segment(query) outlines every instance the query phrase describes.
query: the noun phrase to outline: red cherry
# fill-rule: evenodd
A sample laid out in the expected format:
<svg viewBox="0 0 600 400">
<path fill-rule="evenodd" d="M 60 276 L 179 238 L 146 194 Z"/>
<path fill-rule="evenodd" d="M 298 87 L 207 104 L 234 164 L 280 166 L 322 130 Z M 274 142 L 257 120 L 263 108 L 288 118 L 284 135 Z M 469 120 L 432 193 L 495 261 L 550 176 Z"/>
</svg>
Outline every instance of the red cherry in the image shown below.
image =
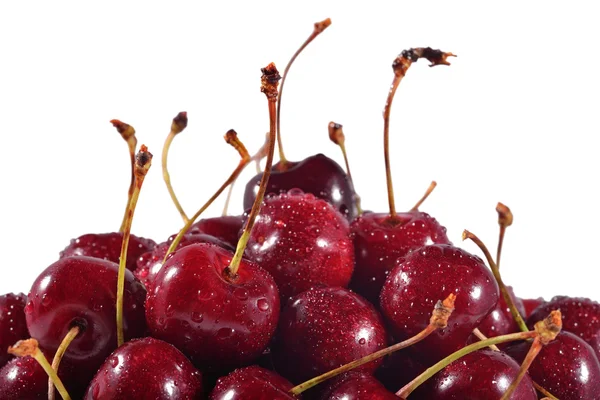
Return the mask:
<svg viewBox="0 0 600 400">
<path fill-rule="evenodd" d="M 399 400 L 396 396 L 385 388 L 380 382 L 371 375 L 361 372 L 351 371 L 338 377 L 328 384 L 321 396 L 321 400 Z"/>
<path fill-rule="evenodd" d="M 479 325 L 478 328 L 486 337 L 494 337 L 516 332 L 520 331 L 519 327 L 515 321 L 503 296 L 501 295 L 495 307 Z M 524 315 L 525 312 L 524 307 L 520 299 L 515 296 L 512 287 L 508 286 L 507 289 L 520 314 Z M 547 312 L 541 319 L 545 318 L 551 311 L 558 308 L 553 308 Z"/>
<path fill-rule="evenodd" d="M 451 244 L 446 235 L 446 228 L 442 227 L 434 218 L 425 213 L 416 211 L 397 214 L 394 223 L 388 213 L 364 213 L 350 224 L 350 228 L 354 246 L 356 263 L 350 287 L 357 292 L 375 304 L 379 304 L 379 294 L 388 274 L 397 264 L 397 260 L 403 261 L 409 253 L 427 244 Z"/>
<path fill-rule="evenodd" d="M 346 289 L 337 287 L 329 287 L 310 290 L 298 295 L 291 300 L 289 306 L 283 310 L 273 351 L 276 370 L 295 383 L 299 383 L 387 347 L 387 335 L 382 318 L 372 305 L 358 295 Z M 356 370 L 372 373 L 382 361 L 377 360 L 360 367 Z"/>
<path fill-rule="evenodd" d="M 522 303 L 524 307 L 524 313 L 522 317 L 527 318 L 532 314 L 535 309 L 545 303 L 545 300 L 541 297 L 539 297 L 535 299 L 519 299 Z"/>
<path fill-rule="evenodd" d="M 30 337 L 27 327 L 24 310 L 27 299 L 25 295 L 21 293 L 17 294 L 10 293 L 0 296 L 0 367 L 6 364 L 12 356 L 7 353 L 6 349 L 22 339 L 26 339 Z"/>
<path fill-rule="evenodd" d="M 247 364 L 258 358 L 269 342 L 276 328 L 279 315 L 279 296 L 275 282 L 269 274 L 252 262 L 243 259 L 236 278 L 230 281 L 226 271 L 233 256 L 231 252 L 211 244 L 192 244 L 176 251 L 165 263 L 155 279 L 153 291 L 148 292 L 146 307 L 146 317 L 153 336 L 173 344 L 185 354 L 202 370 L 222 370 Z"/>
<path fill-rule="evenodd" d="M 70 244 L 60 253 L 60 258 L 75 256 L 87 256 L 119 263 L 120 256 L 123 240 L 123 232 L 111 232 L 113 233 L 95 234 L 86 234 L 71 240 Z M 131 271 L 136 270 L 136 260 L 143 254 L 152 250 L 157 244 L 152 240 L 131 235 L 129 241 L 126 268 Z"/>
<path fill-rule="evenodd" d="M 600 364 L 592 348 L 579 337 L 563 330 L 553 341 L 543 347 L 529 368 L 528 373 L 535 382 L 561 400 L 597 399 L 600 392 Z M 524 342 L 507 347 L 506 352 L 518 362 L 522 362 L 530 347 L 530 343 Z"/>
<path fill-rule="evenodd" d="M 275 196 L 270 196 L 264 200 L 260 213 L 256 221 L 245 253 L 247 257 L 269 271 L 277 283 L 281 296 L 286 299 L 313 287 L 326 286 L 348 286 L 354 266 L 354 258 L 352 242 L 349 236 L 348 222 L 330 204 L 310 194 L 305 194 L 297 190 Z"/>
<path fill-rule="evenodd" d="M 486 349 L 471 353 L 452 363 L 421 385 L 411 394 L 410 398 L 427 400 L 431 399 L 442 400 L 458 399 L 471 400 L 499 400 L 518 374 L 521 366 L 505 353 Z M 511 397 L 512 400 L 534 400 L 538 398 L 530 377 L 526 374 L 523 379 Z"/>
<path fill-rule="evenodd" d="M 236 247 L 240 232 L 243 227 L 243 217 L 241 216 L 224 216 L 202 219 L 192 225 L 189 233 L 199 233 L 209 235 L 215 237 L 231 246 L 232 248 Z"/>
<path fill-rule="evenodd" d="M 549 301 L 538 307 L 532 312 L 527 321 L 527 324 L 532 327 L 537 321 L 544 319 L 543 313 L 547 314 L 553 310 L 560 310 L 562 315 L 562 329 L 578 336 L 590 345 L 594 350 L 600 360 L 600 304 L 587 298 L 577 298 L 565 296 L 556 296 Z"/>
<path fill-rule="evenodd" d="M 292 400 L 300 398 L 293 396 L 289 393 L 293 386 L 290 382 L 276 373 L 257 366 L 251 366 L 235 370 L 226 376 L 219 379 L 215 387 L 209 396 L 209 400 Z"/>
<path fill-rule="evenodd" d="M 388 390 L 395 393 L 423 372 L 430 365 L 425 365 L 421 362 L 415 359 L 409 351 L 398 351 L 389 355 L 384 358 L 382 364 L 376 371 L 375 376 Z"/>
<path fill-rule="evenodd" d="M 116 300 L 118 265 L 112 262 L 84 256 L 74 256 L 59 260 L 42 272 L 35 281 L 28 296 L 29 301 L 25 309 L 27 324 L 30 334 L 37 339 L 44 349 L 54 353 L 69 330 L 76 324 L 83 330 L 72 342 L 64 356 L 63 360 L 77 365 L 79 369 L 87 371 L 90 379 L 107 356 L 117 347 L 116 310 Z M 142 337 L 146 330 L 143 305 L 146 293 L 141 283 L 135 279 L 131 272 L 126 271 L 125 277 L 124 308 L 124 328 L 126 338 Z"/>
<path fill-rule="evenodd" d="M 471 333 L 491 311 L 496 305 L 500 296 L 498 286 L 492 274 L 479 257 L 472 255 L 464 250 L 448 245 L 430 245 L 412 253 L 392 270 L 383 287 L 381 294 L 381 309 L 388 322 L 396 339 L 400 341 L 413 336 L 426 327 L 429 320 L 429 316 L 437 299 L 444 298 L 450 293 L 454 293 L 456 297 L 455 308 L 447 326 L 444 330 L 434 332 L 424 340 L 411 347 L 411 352 L 427 362 L 437 361 L 442 357 L 446 356 L 463 347 Z"/>
<path fill-rule="evenodd" d="M 202 377 L 200 373 L 181 352 L 171 345 L 159 340 L 148 337 L 129 341 L 112 353 L 100 368 L 88 388 L 85 398 L 90 400 L 105 399 L 195 399 L 202 397 Z"/>
</svg>

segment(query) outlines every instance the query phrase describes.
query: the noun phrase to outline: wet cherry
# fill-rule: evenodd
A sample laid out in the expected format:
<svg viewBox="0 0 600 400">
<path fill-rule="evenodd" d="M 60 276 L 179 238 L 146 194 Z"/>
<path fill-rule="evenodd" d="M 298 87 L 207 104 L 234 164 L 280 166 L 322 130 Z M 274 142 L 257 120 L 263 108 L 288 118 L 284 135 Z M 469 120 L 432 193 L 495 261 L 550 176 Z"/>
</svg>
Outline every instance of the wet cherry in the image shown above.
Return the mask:
<svg viewBox="0 0 600 400">
<path fill-rule="evenodd" d="M 289 393 L 293 386 L 289 381 L 272 371 L 256 366 L 250 366 L 244 368 L 238 369 L 226 376 L 219 379 L 215 387 L 209 396 L 209 400 L 292 400 L 300 398 L 293 396 Z"/>
<path fill-rule="evenodd" d="M 28 332 L 26 322 L 24 310 L 26 304 L 27 298 L 23 293 L 15 294 L 10 293 L 0 296 L 0 368 L 12 358 L 5 350 L 19 340 L 28 338 L 30 336 Z"/>
<path fill-rule="evenodd" d="M 362 372 L 351 371 L 336 378 L 330 383 L 325 383 L 326 387 L 321 396 L 321 400 L 398 400 L 398 397 L 384 387 L 376 378 L 369 374 Z"/>
<path fill-rule="evenodd" d="M 189 233 L 199 233 L 209 235 L 215 237 L 220 240 L 235 248 L 241 231 L 243 227 L 243 216 L 224 216 L 202 219 L 192 225 Z"/>
</svg>

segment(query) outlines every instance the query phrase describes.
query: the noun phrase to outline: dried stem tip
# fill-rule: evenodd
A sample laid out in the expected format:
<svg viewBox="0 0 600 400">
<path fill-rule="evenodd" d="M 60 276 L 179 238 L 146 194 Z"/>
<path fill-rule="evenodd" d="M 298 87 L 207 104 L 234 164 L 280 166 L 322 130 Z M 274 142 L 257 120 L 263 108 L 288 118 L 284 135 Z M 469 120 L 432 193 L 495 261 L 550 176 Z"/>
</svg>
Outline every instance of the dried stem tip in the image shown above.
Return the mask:
<svg viewBox="0 0 600 400">
<path fill-rule="evenodd" d="M 506 227 L 511 226 L 513 222 L 513 215 L 509 207 L 500 202 L 496 205 L 496 210 L 498 214 L 498 221 L 499 225 Z"/>
<path fill-rule="evenodd" d="M 330 122 L 328 126 L 329 133 L 329 137 L 332 142 L 337 145 L 343 144 L 345 141 L 345 136 L 343 132 L 343 127 L 340 123 Z"/>
<path fill-rule="evenodd" d="M 562 316 L 560 310 L 554 310 L 543 320 L 536 323 L 534 329 L 539 335 L 540 340 L 543 345 L 545 345 L 554 340 L 560 332 L 562 328 Z"/>
<path fill-rule="evenodd" d="M 184 130 L 187 126 L 188 123 L 187 112 L 181 112 L 177 114 L 177 115 L 173 120 L 171 128 L 172 133 L 174 134 L 178 134 Z"/>
<path fill-rule="evenodd" d="M 447 298 L 443 301 L 438 300 L 435 306 L 430 319 L 430 324 L 434 326 L 439 329 L 443 329 L 447 327 L 448 320 L 454 309 L 454 305 L 456 297 L 456 294 L 450 293 Z"/>
<path fill-rule="evenodd" d="M 457 57 L 452 53 L 444 52 L 427 47 L 425 48 L 413 48 L 403 51 L 394 61 L 392 65 L 394 71 L 396 75 L 404 76 L 411 64 L 421 58 L 424 58 L 430 61 L 430 67 L 438 65 L 451 65 L 447 60 L 448 57 Z"/>
<path fill-rule="evenodd" d="M 265 93 L 265 94 L 270 101 L 276 101 L 278 94 L 278 83 L 281 77 L 274 63 L 271 63 L 265 67 L 261 69 L 262 74 L 261 79 L 261 92 Z"/>
<path fill-rule="evenodd" d="M 132 126 L 117 119 L 114 119 L 109 122 L 117 129 L 117 130 L 125 140 L 130 140 L 128 139 L 135 135 L 135 130 Z"/>
<path fill-rule="evenodd" d="M 246 162 L 250 160 L 250 155 L 248 151 L 245 146 L 238 137 L 236 130 L 230 129 L 224 136 L 225 141 L 235 149 L 238 153 L 242 159 L 241 162 Z"/>
<path fill-rule="evenodd" d="M 31 339 L 22 340 L 18 341 L 15 345 L 8 348 L 8 353 L 18 357 L 35 356 L 38 351 L 39 346 L 37 339 L 29 338 Z"/>
<path fill-rule="evenodd" d="M 314 25 L 314 34 L 317 35 L 323 32 L 326 28 L 330 26 L 332 22 L 330 18 L 326 18 L 325 20 L 318 22 L 317 21 Z"/>
<path fill-rule="evenodd" d="M 148 171 L 150 167 L 153 156 L 148 150 L 147 146 L 141 145 L 140 149 L 136 156 L 135 170 L 136 176 L 145 176 Z"/>
</svg>

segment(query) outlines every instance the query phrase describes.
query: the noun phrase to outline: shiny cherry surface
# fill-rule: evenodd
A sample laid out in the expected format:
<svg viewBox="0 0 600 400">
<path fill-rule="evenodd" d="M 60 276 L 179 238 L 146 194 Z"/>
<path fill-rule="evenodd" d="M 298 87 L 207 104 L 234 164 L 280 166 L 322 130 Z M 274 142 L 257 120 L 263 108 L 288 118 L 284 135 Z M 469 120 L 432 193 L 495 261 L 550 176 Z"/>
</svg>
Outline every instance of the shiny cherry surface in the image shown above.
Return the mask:
<svg viewBox="0 0 600 400">
<path fill-rule="evenodd" d="M 23 293 L 16 294 L 9 293 L 4 295 L 0 296 L 0 368 L 13 357 L 6 352 L 7 347 L 14 345 L 19 340 L 28 338 L 29 334 L 27 328 L 24 310 L 27 298 Z"/>
<path fill-rule="evenodd" d="M 245 254 L 249 259 L 254 261 L 271 274 L 277 283 L 282 298 L 286 299 L 313 287 L 332 286 L 348 286 L 354 266 L 354 253 L 347 220 L 328 203 L 310 194 L 305 194 L 297 190 L 275 196 L 266 197 L 256 221 Z"/>
<path fill-rule="evenodd" d="M 306 193 L 310 193 L 332 205 L 338 211 L 349 220 L 355 219 L 357 212 L 355 201 L 355 192 L 351 182 L 344 170 L 334 161 L 322 154 L 318 154 L 297 162 L 287 162 L 284 167 L 280 162 L 274 165 L 267 185 L 267 194 L 272 193 L 277 194 L 294 189 L 299 189 Z M 252 207 L 258 189 L 258 185 L 262 177 L 262 173 L 255 176 L 247 183 L 244 196 L 244 210 Z"/>
<path fill-rule="evenodd" d="M 60 258 L 75 256 L 87 256 L 106 260 L 119 263 L 123 239 L 123 235 L 120 231 L 101 234 L 86 234 L 71 240 L 70 244 L 60 253 Z M 126 268 L 133 272 L 136 268 L 137 259 L 143 254 L 152 250 L 156 244 L 153 240 L 139 237 L 131 235 L 129 241 Z"/>
<path fill-rule="evenodd" d="M 498 286 L 491 272 L 483 263 L 481 259 L 459 248 L 449 245 L 428 245 L 412 253 L 392 270 L 383 287 L 381 294 L 381 309 L 389 324 L 397 341 L 405 340 L 417 334 L 429 324 L 430 316 L 436 302 L 444 299 L 451 293 L 456 295 L 455 308 L 445 329 L 435 331 L 425 339 L 410 348 L 411 352 L 419 359 L 434 362 L 464 346 L 473 329 L 491 312 L 496 305 L 500 295 Z"/>
<path fill-rule="evenodd" d="M 272 371 L 256 366 L 251 366 L 238 369 L 226 376 L 219 379 L 215 387 L 209 396 L 209 400 L 290 400 L 299 399 L 300 396 L 294 397 L 288 393 L 294 387 L 289 381 Z"/>
<path fill-rule="evenodd" d="M 333 379 L 333 382 L 322 384 L 327 386 L 322 395 L 320 400 L 398 400 L 398 397 L 393 393 L 389 391 L 375 378 L 371 375 L 361 372 L 351 371 Z"/>
<path fill-rule="evenodd" d="M 506 302 L 501 294 L 500 297 L 495 307 L 479 325 L 478 328 L 486 337 L 494 337 L 516 332 L 520 330 L 514 319 Z M 523 304 L 520 299 L 515 296 L 512 287 L 508 286 L 507 289 L 515 305 L 522 316 L 526 313 Z"/>
<path fill-rule="evenodd" d="M 90 372 L 90 379 L 104 360 L 117 346 L 116 319 L 116 300 L 118 265 L 112 262 L 95 258 L 80 256 L 74 256 L 61 259 L 54 263 L 39 275 L 32 286 L 25 309 L 27 324 L 31 336 L 38 340 L 42 348 L 52 353 L 56 351 L 64 337 L 74 325 L 80 326 L 83 330 L 71 343 L 63 359 L 76 364 L 79 368 Z M 125 277 L 124 304 L 124 332 L 126 340 L 144 335 L 146 331 L 144 311 L 145 289 L 130 271 L 126 270 Z"/>
<path fill-rule="evenodd" d="M 396 266 L 398 258 L 402 261 L 412 251 L 428 244 L 451 244 L 446 234 L 446 228 L 442 227 L 434 218 L 423 212 L 416 211 L 397 214 L 397 222 L 391 222 L 389 214 L 383 213 L 364 213 L 353 221 L 350 226 L 354 247 L 356 264 L 350 287 L 373 303 L 378 305 L 381 289 L 389 273 Z"/>
<path fill-rule="evenodd" d="M 235 248 L 241 231 L 243 227 L 243 216 L 240 215 L 236 216 L 224 216 L 202 219 L 192 225 L 190 229 L 190 233 L 199 233 L 209 235 L 215 237 L 220 240 Z"/>
<path fill-rule="evenodd" d="M 249 261 L 242 259 L 236 280 L 231 280 L 224 274 L 233 256 L 231 252 L 211 244 L 192 244 L 176 251 L 166 262 L 156 277 L 153 290 L 147 293 L 146 316 L 152 336 L 177 346 L 200 370 L 219 371 L 245 365 L 258 358 L 267 346 L 276 328 L 279 315 L 279 295 L 274 280 L 266 271 Z"/>
<path fill-rule="evenodd" d="M 384 348 L 387 344 L 387 335 L 382 318 L 372 305 L 358 295 L 346 289 L 337 287 L 330 287 L 310 290 L 297 295 L 282 312 L 278 331 L 273 350 L 276 370 L 294 383 L 299 383 Z M 372 373 L 382 361 L 377 360 L 357 368 L 358 370 Z"/>
<path fill-rule="evenodd" d="M 188 400 L 201 398 L 203 391 L 201 374 L 182 353 L 173 346 L 165 342 L 147 337 L 127 342 L 112 353 L 100 368 L 90 384 L 85 397 L 86 400 L 153 399 L 160 400 L 177 399 Z"/>
</svg>

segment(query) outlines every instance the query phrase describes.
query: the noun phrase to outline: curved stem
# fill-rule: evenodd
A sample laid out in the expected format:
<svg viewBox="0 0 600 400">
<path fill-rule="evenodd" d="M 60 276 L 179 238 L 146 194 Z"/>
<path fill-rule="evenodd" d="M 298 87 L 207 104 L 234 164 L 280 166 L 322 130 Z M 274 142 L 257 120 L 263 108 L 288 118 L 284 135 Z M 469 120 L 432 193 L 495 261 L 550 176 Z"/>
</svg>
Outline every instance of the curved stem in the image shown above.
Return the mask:
<svg viewBox="0 0 600 400">
<path fill-rule="evenodd" d="M 437 182 L 436 181 L 432 181 L 429 186 L 428 188 L 422 197 L 413 207 L 413 208 L 409 211 L 414 212 L 418 211 L 418 209 L 430 195 L 436 187 L 437 186 Z"/>
<path fill-rule="evenodd" d="M 175 135 L 172 131 L 167 137 L 164 144 L 162 154 L 162 167 L 163 179 L 166 185 L 171 198 L 181 217 L 185 224 L 189 220 L 178 199 L 174 192 L 174 190 L 172 186 L 167 164 L 168 154 L 170 146 L 175 136 Z"/>
<path fill-rule="evenodd" d="M 499 237 L 497 249 L 496 262 L 498 269 L 500 268 L 500 261 L 506 228 L 512 224 L 513 220 L 513 215 L 510 209 L 505 205 L 499 202 L 496 207 L 496 210 L 498 214 L 499 233 Z"/>
<path fill-rule="evenodd" d="M 361 207 L 361 198 L 356 192 L 353 179 L 351 173 L 350 167 L 345 145 L 345 136 L 343 132 L 343 127 L 341 124 L 331 121 L 328 126 L 330 140 L 339 147 L 342 153 L 344 159 L 346 170 L 347 175 L 354 191 L 354 200 L 358 215 L 362 215 L 363 211 Z"/>
<path fill-rule="evenodd" d="M 137 143 L 137 139 L 135 135 L 135 129 L 131 126 L 116 119 L 110 121 L 122 137 L 127 143 L 130 157 L 131 173 L 130 185 L 128 191 L 128 198 L 125 211 L 119 231 L 121 234 L 124 230 L 127 217 L 128 209 L 134 189 L 135 175 L 135 154 Z"/>
<path fill-rule="evenodd" d="M 539 353 L 543 347 L 539 337 L 536 337 L 533 342 L 521 366 L 518 374 L 514 381 L 511 384 L 503 395 L 501 400 L 509 400 L 527 372 L 531 364 Z"/>
<path fill-rule="evenodd" d="M 80 331 L 80 328 L 77 326 L 73 326 L 65 336 L 62 341 L 54 356 L 52 363 L 52 369 L 58 374 L 60 363 L 64 354 L 73 340 L 76 338 Z M 55 390 L 53 378 L 49 378 L 48 383 L 48 400 L 55 400 Z"/>
</svg>

